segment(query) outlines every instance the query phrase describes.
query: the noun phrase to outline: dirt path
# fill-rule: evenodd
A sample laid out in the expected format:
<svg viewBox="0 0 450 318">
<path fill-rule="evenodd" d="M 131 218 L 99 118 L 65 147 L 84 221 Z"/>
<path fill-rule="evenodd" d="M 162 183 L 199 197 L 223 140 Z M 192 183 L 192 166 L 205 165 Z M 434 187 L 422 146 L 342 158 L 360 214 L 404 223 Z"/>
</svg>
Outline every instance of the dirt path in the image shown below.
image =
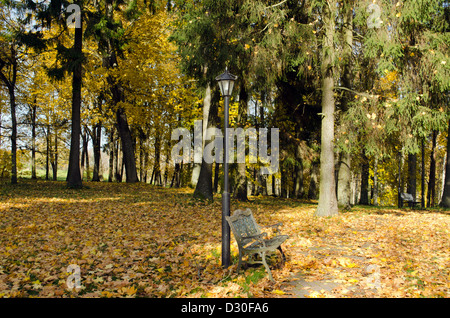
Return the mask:
<svg viewBox="0 0 450 318">
<path fill-rule="evenodd" d="M 319 268 L 314 271 L 314 263 L 311 264 L 313 270 L 309 272 L 298 272 L 292 274 L 292 279 L 283 286 L 289 293 L 291 297 L 298 298 L 323 297 L 377 297 L 377 288 L 380 282 L 379 269 L 375 266 L 369 264 L 368 260 L 361 251 L 365 251 L 376 248 L 376 244 L 367 243 L 356 249 L 350 246 L 338 245 L 311 246 L 304 250 L 291 251 L 294 253 L 300 253 L 307 257 L 318 260 L 323 263 L 329 265 L 331 270 L 325 271 Z M 347 278 L 354 276 L 353 280 Z"/>
</svg>

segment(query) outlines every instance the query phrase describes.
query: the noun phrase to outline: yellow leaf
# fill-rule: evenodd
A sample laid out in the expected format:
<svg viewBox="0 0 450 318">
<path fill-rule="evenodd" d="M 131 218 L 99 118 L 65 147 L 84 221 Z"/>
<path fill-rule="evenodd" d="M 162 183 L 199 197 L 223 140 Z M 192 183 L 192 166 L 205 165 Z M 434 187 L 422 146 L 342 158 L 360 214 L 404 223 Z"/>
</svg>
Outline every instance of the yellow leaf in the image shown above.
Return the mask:
<svg viewBox="0 0 450 318">
<path fill-rule="evenodd" d="M 278 295 L 285 295 L 286 293 L 284 291 L 278 290 L 273 290 L 272 293 Z"/>
<path fill-rule="evenodd" d="M 113 294 L 111 292 L 107 291 L 103 291 L 102 290 L 101 295 L 107 298 L 109 298 L 113 297 Z"/>
</svg>

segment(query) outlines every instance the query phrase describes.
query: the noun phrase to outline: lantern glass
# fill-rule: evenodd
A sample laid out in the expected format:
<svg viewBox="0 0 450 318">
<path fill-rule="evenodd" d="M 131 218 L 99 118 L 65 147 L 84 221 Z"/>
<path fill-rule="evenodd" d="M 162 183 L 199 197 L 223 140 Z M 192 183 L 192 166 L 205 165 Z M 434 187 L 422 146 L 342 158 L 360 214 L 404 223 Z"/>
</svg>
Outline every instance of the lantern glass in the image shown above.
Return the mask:
<svg viewBox="0 0 450 318">
<path fill-rule="evenodd" d="M 229 73 L 227 69 L 226 69 L 225 73 L 224 73 L 216 78 L 217 82 L 218 81 L 222 96 L 231 96 L 234 87 L 234 83 L 237 78 L 237 76 L 235 76 Z"/>
</svg>

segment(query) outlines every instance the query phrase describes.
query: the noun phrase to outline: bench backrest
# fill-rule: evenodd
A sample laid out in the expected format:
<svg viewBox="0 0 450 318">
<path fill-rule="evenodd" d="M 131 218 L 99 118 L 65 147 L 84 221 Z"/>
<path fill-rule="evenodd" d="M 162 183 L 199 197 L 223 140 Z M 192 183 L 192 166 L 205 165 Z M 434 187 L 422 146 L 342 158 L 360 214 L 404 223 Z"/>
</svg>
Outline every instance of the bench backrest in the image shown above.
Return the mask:
<svg viewBox="0 0 450 318">
<path fill-rule="evenodd" d="M 232 216 L 226 216 L 226 219 L 230 227 L 239 246 L 245 245 L 245 238 L 247 237 L 261 234 L 261 229 L 257 224 L 250 209 L 244 211 L 240 210 L 235 210 Z"/>
<path fill-rule="evenodd" d="M 401 196 L 402 200 L 409 201 L 414 201 L 414 199 L 412 195 L 413 194 L 405 193 L 401 193 Z"/>
</svg>

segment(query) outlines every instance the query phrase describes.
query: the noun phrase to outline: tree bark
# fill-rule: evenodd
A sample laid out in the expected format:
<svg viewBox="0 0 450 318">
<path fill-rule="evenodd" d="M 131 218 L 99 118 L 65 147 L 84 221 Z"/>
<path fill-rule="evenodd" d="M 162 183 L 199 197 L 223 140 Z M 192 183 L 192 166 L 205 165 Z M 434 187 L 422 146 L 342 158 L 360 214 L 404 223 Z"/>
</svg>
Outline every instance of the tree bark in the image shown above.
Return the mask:
<svg viewBox="0 0 450 318">
<path fill-rule="evenodd" d="M 91 135 L 93 146 L 94 161 L 93 174 L 92 181 L 97 182 L 101 181 L 100 180 L 100 171 L 101 149 L 101 129 L 102 125 L 101 122 L 97 122 L 99 123 L 95 124 L 92 130 L 92 135 Z"/>
<path fill-rule="evenodd" d="M 134 152 L 133 141 L 131 132 L 129 126 L 126 113 L 124 107 L 117 105 L 125 100 L 122 86 L 112 76 L 108 76 L 107 80 L 111 91 L 113 103 L 116 109 L 115 111 L 117 127 L 121 142 L 122 154 L 123 154 L 122 159 L 124 163 L 126 172 L 126 183 L 134 183 L 139 181 L 137 173 L 136 162 Z M 117 58 L 115 53 L 112 49 L 112 46 L 110 42 L 110 49 L 109 56 L 104 58 L 103 65 L 109 69 L 117 67 Z"/>
<path fill-rule="evenodd" d="M 17 127 L 16 112 L 15 89 L 15 84 L 9 88 L 10 102 L 12 131 L 11 134 L 11 159 L 12 163 L 11 174 L 11 184 L 17 184 Z"/>
<path fill-rule="evenodd" d="M 330 0 L 324 6 L 324 10 L 323 17 L 325 30 L 322 42 L 322 64 L 321 69 L 322 81 L 322 113 L 321 136 L 320 173 L 320 182 L 319 201 L 315 216 L 332 216 L 338 214 L 338 210 L 335 187 L 335 176 L 333 140 L 334 140 L 334 114 L 335 108 L 333 71 L 334 55 L 334 46 L 333 42 L 335 31 L 334 13 L 336 9 L 336 0 Z"/>
<path fill-rule="evenodd" d="M 234 193 L 234 198 L 240 201 L 248 201 L 247 185 L 246 168 L 246 162 L 237 162 L 237 170 L 235 182 Z M 241 89 L 239 95 L 239 102 L 237 124 L 238 122 L 238 127 L 244 128 L 247 120 L 247 113 L 248 99 L 249 97 L 243 81 L 242 80 Z"/>
<path fill-rule="evenodd" d="M 86 129 L 85 127 L 83 134 L 82 135 L 82 143 L 81 162 L 81 174 L 82 180 L 84 177 L 84 173 L 88 174 L 89 164 L 87 163 L 88 157 L 87 153 L 88 149 L 88 141 Z"/>
<path fill-rule="evenodd" d="M 425 156 L 424 137 L 421 142 L 421 157 L 422 155 L 421 162 L 421 207 L 424 208 L 425 208 Z"/>
<path fill-rule="evenodd" d="M 365 153 L 364 149 L 363 151 L 362 156 L 361 178 L 361 194 L 359 204 L 364 205 L 369 205 L 368 187 L 369 183 L 369 160 Z"/>
<path fill-rule="evenodd" d="M 50 156 L 51 147 L 50 144 L 50 126 L 51 125 L 47 124 L 46 143 L 46 173 L 45 180 L 49 180 L 49 174 Z"/>
<path fill-rule="evenodd" d="M 115 145 L 114 138 L 114 129 L 112 128 L 110 129 L 109 138 L 109 171 L 108 182 L 112 182 L 113 181 L 114 169 L 114 157 L 115 159 L 114 152 Z"/>
<path fill-rule="evenodd" d="M 125 165 L 126 175 L 126 183 L 134 183 L 139 181 L 138 179 L 133 145 L 131 133 L 128 123 L 127 118 L 125 111 L 122 107 L 119 107 L 116 112 L 116 117 L 119 134 L 120 136 L 123 155 L 123 160 Z"/>
<path fill-rule="evenodd" d="M 411 194 L 413 197 L 415 202 L 416 198 L 416 185 L 417 177 L 416 179 L 417 167 L 417 154 L 409 154 L 408 157 L 408 172 L 407 189 L 407 193 Z"/>
<path fill-rule="evenodd" d="M 351 159 L 350 154 L 343 152 L 341 156 L 341 160 L 340 165 L 338 177 L 338 204 L 342 206 L 345 210 L 346 209 L 350 208 L 351 204 Z"/>
<path fill-rule="evenodd" d="M 36 110 L 37 108 L 36 103 L 36 99 L 35 97 L 34 104 L 31 110 L 32 131 L 32 147 L 31 154 L 32 152 L 31 161 L 31 179 L 37 179 L 36 172 Z"/>
<path fill-rule="evenodd" d="M 445 166 L 445 178 L 444 189 L 442 198 L 441 202 L 441 206 L 446 208 L 450 207 L 450 119 L 449 122 L 448 128 L 447 147 L 447 158 Z"/>
<path fill-rule="evenodd" d="M 301 149 L 300 145 L 297 145 L 296 150 L 296 159 L 295 172 L 294 170 L 295 175 L 294 194 L 295 198 L 299 198 L 303 197 L 304 191 L 304 187 L 303 180 L 304 182 L 303 169 L 303 161 L 301 157 Z"/>
<path fill-rule="evenodd" d="M 284 161 L 281 162 L 280 171 L 280 175 L 281 173 L 280 180 L 280 186 L 281 190 L 280 193 L 280 197 L 284 198 L 288 198 L 289 189 L 288 188 L 288 178 L 289 168 L 285 163 Z"/>
<path fill-rule="evenodd" d="M 58 141 L 58 136 L 57 129 L 55 126 L 54 145 L 53 157 L 52 164 L 52 172 L 53 180 L 56 181 L 57 181 L 58 160 L 58 147 L 57 145 Z"/>
<path fill-rule="evenodd" d="M 79 28 L 75 28 L 74 53 L 76 56 L 76 64 L 73 70 L 72 87 L 72 121 L 71 138 L 69 160 L 67 182 L 68 187 L 74 188 L 78 188 L 82 187 L 82 179 L 80 169 L 80 146 L 81 124 L 80 112 L 81 108 L 82 70 L 82 20 Z"/>
<path fill-rule="evenodd" d="M 403 202 L 401 196 L 402 191 L 403 193 L 402 178 L 402 153 L 400 150 L 398 153 L 398 186 L 397 190 L 398 194 L 398 208 L 402 208 L 403 206 Z"/>
<path fill-rule="evenodd" d="M 155 185 L 161 185 L 162 183 L 161 177 L 160 160 L 161 143 L 160 136 L 157 134 L 155 137 L 155 146 L 154 144 L 155 150 L 155 156 L 154 167 L 152 175 L 152 178 Z"/>
<path fill-rule="evenodd" d="M 138 129 L 139 149 L 139 178 L 141 181 L 141 183 L 144 179 L 145 166 L 144 159 L 144 149 L 145 135 L 142 129 Z"/>
<path fill-rule="evenodd" d="M 352 58 L 353 36 L 353 1 L 346 1 L 344 4 L 344 37 L 343 60 L 344 60 L 343 67 L 342 82 L 344 87 L 352 90 Z M 349 209 L 351 205 L 351 157 L 349 153 L 343 151 L 341 154 L 341 159 L 339 163 L 337 197 L 339 205 L 345 209 Z M 341 103 L 342 111 L 347 111 L 349 107 L 348 102 L 349 104 L 352 95 L 349 91 L 345 91 L 342 96 Z"/>
<path fill-rule="evenodd" d="M 375 158 L 374 161 L 374 169 L 373 167 L 374 174 L 374 178 L 373 195 L 373 204 L 374 206 L 378 206 L 378 158 Z"/>
<path fill-rule="evenodd" d="M 433 131 L 432 134 L 432 143 L 430 166 L 430 172 L 428 185 L 427 202 L 428 202 L 427 207 L 431 207 L 435 206 L 435 199 L 436 195 L 435 191 L 436 187 L 436 147 L 437 131 Z"/>
<path fill-rule="evenodd" d="M 318 184 L 319 166 L 317 162 L 313 162 L 311 167 L 310 170 L 310 182 L 308 192 L 308 199 L 311 199 L 316 200 L 318 196 L 317 190 Z"/>
<path fill-rule="evenodd" d="M 207 163 L 204 159 L 204 154 L 202 157 L 202 162 L 199 176 L 194 193 L 194 197 L 201 199 L 206 199 L 213 202 L 213 195 L 212 172 L 212 163 Z M 205 128 L 213 127 L 217 124 L 218 120 L 217 115 L 218 117 L 217 101 L 212 102 L 212 97 L 210 85 L 208 83 L 205 93 L 204 103 L 203 107 L 209 111 L 204 114 L 204 121 L 207 121 L 206 126 L 204 124 L 203 135 L 203 140 L 205 144 L 203 147 L 203 152 L 207 142 L 208 143 L 213 142 L 212 140 L 207 141 L 205 140 L 206 130 Z"/>
</svg>

